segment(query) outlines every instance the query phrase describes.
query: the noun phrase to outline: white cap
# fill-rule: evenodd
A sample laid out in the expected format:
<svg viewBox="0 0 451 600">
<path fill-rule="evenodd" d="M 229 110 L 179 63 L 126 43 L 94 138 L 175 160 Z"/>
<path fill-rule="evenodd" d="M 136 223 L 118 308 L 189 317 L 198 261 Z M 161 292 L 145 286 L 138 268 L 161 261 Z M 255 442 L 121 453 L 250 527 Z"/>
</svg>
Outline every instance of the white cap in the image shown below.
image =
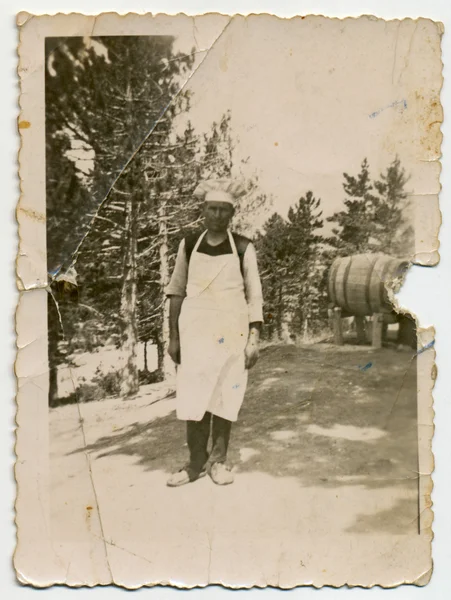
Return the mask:
<svg viewBox="0 0 451 600">
<path fill-rule="evenodd" d="M 229 203 L 234 206 L 236 203 L 237 199 L 244 195 L 246 191 L 242 183 L 231 179 L 212 179 L 202 181 L 197 187 L 194 192 L 194 195 L 198 198 L 206 202 L 210 201 L 223 202 Z"/>
</svg>

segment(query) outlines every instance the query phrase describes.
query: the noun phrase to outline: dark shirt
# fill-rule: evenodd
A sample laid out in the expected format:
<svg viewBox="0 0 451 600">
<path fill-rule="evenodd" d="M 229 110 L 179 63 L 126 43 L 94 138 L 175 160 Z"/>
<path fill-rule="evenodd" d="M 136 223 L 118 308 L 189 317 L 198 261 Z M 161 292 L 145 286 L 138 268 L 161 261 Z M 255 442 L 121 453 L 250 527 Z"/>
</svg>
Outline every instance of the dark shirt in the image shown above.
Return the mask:
<svg viewBox="0 0 451 600">
<path fill-rule="evenodd" d="M 262 293 L 255 248 L 249 239 L 232 232 L 233 239 L 237 249 L 237 253 L 240 259 L 241 271 L 243 275 L 244 286 L 249 315 L 249 322 L 262 322 Z M 166 287 L 166 296 L 185 296 L 188 277 L 189 263 L 192 253 L 201 233 L 185 237 L 180 244 L 170 284 Z M 204 237 L 199 245 L 197 251 L 212 256 L 216 256 L 233 253 L 229 238 L 217 246 L 209 245 Z"/>
<path fill-rule="evenodd" d="M 210 245 L 204 235 L 197 250 L 197 252 L 212 256 L 217 256 L 227 254 L 232 254 L 233 252 L 230 242 L 229 235 L 224 241 L 217 245 Z M 245 253 L 248 246 L 251 241 L 244 236 L 234 233 L 232 235 L 240 261 L 241 270 L 243 273 L 243 262 Z M 198 240 L 201 234 L 200 232 L 186 237 L 185 240 L 185 251 L 188 264 L 189 263 L 191 255 Z"/>
</svg>

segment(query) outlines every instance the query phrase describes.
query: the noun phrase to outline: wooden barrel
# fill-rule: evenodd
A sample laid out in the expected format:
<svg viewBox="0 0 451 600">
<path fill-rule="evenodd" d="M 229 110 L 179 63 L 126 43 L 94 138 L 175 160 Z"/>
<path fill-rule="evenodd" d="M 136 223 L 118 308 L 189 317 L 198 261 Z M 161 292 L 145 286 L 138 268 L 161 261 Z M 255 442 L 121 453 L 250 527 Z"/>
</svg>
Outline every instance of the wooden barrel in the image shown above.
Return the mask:
<svg viewBox="0 0 451 600">
<path fill-rule="evenodd" d="M 393 309 L 389 301 L 385 286 L 385 282 L 404 276 L 410 262 L 404 259 L 395 258 L 382 254 L 361 254 L 347 257 L 338 257 L 332 264 L 329 272 L 328 283 L 329 298 L 334 305 L 342 308 L 343 312 L 350 315 L 367 316 L 376 313 L 390 313 Z"/>
</svg>

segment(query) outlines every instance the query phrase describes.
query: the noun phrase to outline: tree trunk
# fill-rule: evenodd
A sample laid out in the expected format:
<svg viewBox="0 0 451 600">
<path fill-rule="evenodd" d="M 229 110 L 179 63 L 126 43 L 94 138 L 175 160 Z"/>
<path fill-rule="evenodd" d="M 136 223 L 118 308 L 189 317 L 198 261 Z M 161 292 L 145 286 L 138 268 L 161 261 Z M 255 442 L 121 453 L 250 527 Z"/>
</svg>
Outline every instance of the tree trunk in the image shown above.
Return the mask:
<svg viewBox="0 0 451 600">
<path fill-rule="evenodd" d="M 148 340 L 144 341 L 144 371 L 147 372 L 148 372 L 148 367 L 147 350 L 147 341 Z"/>
<path fill-rule="evenodd" d="M 276 331 L 278 339 L 281 340 L 282 338 L 283 315 L 283 301 L 282 286 L 283 285 L 279 284 L 278 291 L 277 310 L 277 314 Z"/>
<path fill-rule="evenodd" d="M 302 327 L 302 338 L 304 343 L 307 343 L 308 341 L 308 319 L 307 315 L 304 319 Z"/>
<path fill-rule="evenodd" d="M 164 291 L 170 280 L 168 253 L 168 240 L 166 210 L 166 199 L 161 198 L 158 212 L 159 222 L 159 229 L 160 247 L 159 251 L 160 259 L 160 286 L 162 297 L 163 306 L 162 313 L 162 333 L 158 351 L 158 367 L 161 371 L 165 380 L 175 375 L 175 366 L 167 351 L 169 342 L 169 302 L 164 296 Z"/>
<path fill-rule="evenodd" d="M 139 389 L 139 379 L 136 348 L 137 341 L 136 305 L 137 299 L 136 270 L 138 203 L 133 193 L 126 204 L 126 242 L 123 281 L 121 299 L 121 312 L 123 328 L 122 335 L 122 349 L 126 357 L 126 363 L 122 371 L 121 396 L 127 398 L 136 394 Z"/>
<path fill-rule="evenodd" d="M 136 311 L 137 297 L 137 246 L 138 212 L 137 189 L 129 189 L 131 193 L 125 203 L 125 245 L 124 266 L 121 297 L 122 337 L 122 349 L 126 357 L 126 362 L 122 372 L 122 376 L 120 392 L 123 398 L 128 398 L 136 394 L 139 389 L 139 374 L 137 360 L 137 344 L 138 336 Z M 126 119 L 126 130 L 132 132 L 134 127 L 134 116 L 132 108 L 132 97 L 130 81 L 130 72 L 127 72 L 128 80 L 126 96 L 129 107 Z M 132 143 L 130 138 L 128 151 L 132 150 Z"/>
<path fill-rule="evenodd" d="M 157 361 L 158 367 L 157 365 L 159 379 L 161 382 L 164 378 L 163 375 L 164 371 L 163 370 L 165 359 L 164 343 L 162 336 L 162 328 L 161 326 L 156 339 L 157 353 Z"/>
</svg>

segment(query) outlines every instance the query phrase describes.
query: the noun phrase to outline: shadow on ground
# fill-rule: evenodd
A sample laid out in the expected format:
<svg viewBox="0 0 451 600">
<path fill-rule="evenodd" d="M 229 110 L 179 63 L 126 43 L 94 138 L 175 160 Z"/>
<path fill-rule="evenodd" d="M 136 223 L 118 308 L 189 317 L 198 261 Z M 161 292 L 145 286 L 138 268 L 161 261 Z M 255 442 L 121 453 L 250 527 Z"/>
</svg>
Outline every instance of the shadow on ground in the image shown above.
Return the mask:
<svg viewBox="0 0 451 600">
<path fill-rule="evenodd" d="M 354 524 L 345 530 L 349 533 L 368 533 L 372 532 L 385 533 L 389 533 L 399 535 L 418 527 L 418 503 L 411 498 L 400 498 L 390 508 L 369 514 L 360 514 L 356 516 Z"/>
<path fill-rule="evenodd" d="M 278 477 L 296 477 L 303 486 L 336 487 L 342 485 L 363 485 L 369 488 L 401 486 L 415 491 L 417 484 L 417 463 L 416 361 L 414 353 L 384 348 L 379 350 L 365 348 L 335 347 L 320 344 L 314 347 L 274 346 L 265 349 L 258 364 L 251 373 L 247 395 L 238 421 L 233 427 L 229 457 L 239 472 L 260 471 Z M 99 439 L 88 447 L 76 451 L 93 451 L 98 459 L 114 455 L 131 455 L 147 470 L 163 470 L 169 473 L 186 462 L 187 454 L 183 424 L 172 414 L 146 422 L 135 423 Z"/>
</svg>

